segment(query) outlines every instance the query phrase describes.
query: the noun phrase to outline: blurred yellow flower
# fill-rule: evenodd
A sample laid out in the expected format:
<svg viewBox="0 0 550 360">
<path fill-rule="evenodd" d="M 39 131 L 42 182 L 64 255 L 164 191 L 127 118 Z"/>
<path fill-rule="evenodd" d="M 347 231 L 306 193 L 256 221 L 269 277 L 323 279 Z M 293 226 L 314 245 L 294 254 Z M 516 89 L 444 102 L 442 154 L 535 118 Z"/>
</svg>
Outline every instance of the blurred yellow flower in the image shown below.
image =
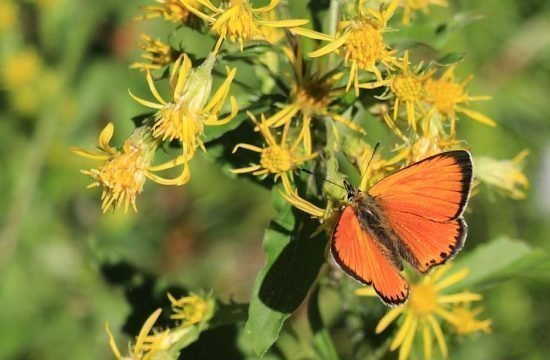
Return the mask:
<svg viewBox="0 0 550 360">
<path fill-rule="evenodd" d="M 154 70 L 163 68 L 165 66 L 170 64 L 176 60 L 178 56 L 171 46 L 160 41 L 152 38 L 149 35 L 143 34 L 140 37 L 140 47 L 146 52 L 140 56 L 147 62 L 135 62 L 130 65 L 130 69 L 149 70 Z"/>
<path fill-rule="evenodd" d="M 488 100 L 492 97 L 486 96 L 469 96 L 464 87 L 473 79 L 473 75 L 460 83 L 456 82 L 454 71 L 456 66 L 450 66 L 439 78 L 435 79 L 432 77 L 427 79 L 424 84 L 424 88 L 426 92 L 426 102 L 431 108 L 429 112 L 426 116 L 426 121 L 430 121 L 435 112 L 445 118 L 450 120 L 451 128 L 451 135 L 455 133 L 457 119 L 456 114 L 461 113 L 475 120 L 490 126 L 496 126 L 496 122 L 489 117 L 478 112 L 464 107 L 471 101 L 475 101 Z"/>
<path fill-rule="evenodd" d="M 214 310 L 214 301 L 212 297 L 208 296 L 204 298 L 196 295 L 191 295 L 177 299 L 168 293 L 168 296 L 172 304 L 172 308 L 175 314 L 171 315 L 171 319 L 182 320 L 178 325 L 173 327 L 162 330 L 157 328 L 153 328 L 162 311 L 161 309 L 157 309 L 145 322 L 142 327 L 139 334 L 136 338 L 135 344 L 129 346 L 129 356 L 122 356 L 119 350 L 107 324 L 105 328 L 108 335 L 111 348 L 116 358 L 124 360 L 143 360 L 178 359 L 179 351 L 197 339 L 201 331 L 205 329 L 208 321 L 213 316 Z"/>
<path fill-rule="evenodd" d="M 253 9 L 248 0 L 225 0 L 218 8 L 208 0 L 202 0 L 198 1 L 209 11 L 207 12 L 200 11 L 193 3 L 196 1 L 182 0 L 180 1 L 193 13 L 210 24 L 213 32 L 219 35 L 214 51 L 217 54 L 224 40 L 228 38 L 233 42 L 238 42 L 242 51 L 245 42 L 251 40 L 264 40 L 269 41 L 272 37 L 264 32 L 264 28 L 286 28 L 300 26 L 307 24 L 308 20 L 302 19 L 272 20 L 272 12 L 278 4 L 280 0 L 271 0 L 269 4 L 263 7 Z"/>
<path fill-rule="evenodd" d="M 526 176 L 523 172 L 524 160 L 529 155 L 529 150 L 523 150 L 511 160 L 498 160 L 487 157 L 475 157 L 476 171 L 476 178 L 483 183 L 494 187 L 508 196 L 513 199 L 524 199 L 526 195 L 525 192 L 529 186 L 529 182 Z"/>
<path fill-rule="evenodd" d="M 211 92 L 213 78 L 211 74 L 216 58 L 212 52 L 201 65 L 195 69 L 191 69 L 192 65 L 187 55 L 182 54 L 172 67 L 170 74 L 170 84 L 172 91 L 172 102 L 167 102 L 161 97 L 154 83 L 151 72 L 147 69 L 147 81 L 152 94 L 159 103 L 142 99 L 130 93 L 133 99 L 145 106 L 157 110 L 153 127 L 153 136 L 163 141 L 177 139 L 181 142 L 184 156 L 189 160 L 194 155 L 196 148 L 200 147 L 205 150 L 201 140 L 204 130 L 204 126 L 216 126 L 225 125 L 235 117 L 238 111 L 237 103 L 234 97 L 230 97 L 231 113 L 226 117 L 219 120 L 218 116 L 229 93 L 229 88 L 237 70 L 227 68 L 227 76 L 224 82 L 208 102 Z"/>
<path fill-rule="evenodd" d="M 18 5 L 14 2 L 10 0 L 4 0 L 0 2 L 0 34 L 9 30 L 13 30 L 18 23 L 19 19 L 19 9 Z"/>
<path fill-rule="evenodd" d="M 490 319 L 482 320 L 478 320 L 476 317 L 484 310 L 481 308 L 477 308 L 471 309 L 471 306 L 463 304 L 455 305 L 451 313 L 456 321 L 452 323 L 453 330 L 459 335 L 466 335 L 473 332 L 482 331 L 488 334 L 491 330 L 491 326 L 492 322 Z"/>
<path fill-rule="evenodd" d="M 462 269 L 449 275 L 444 276 L 452 266 L 448 264 L 437 269 L 430 274 L 425 276 L 418 282 L 411 286 L 411 292 L 409 300 L 405 305 L 391 309 L 381 319 L 377 325 L 375 330 L 377 334 L 382 332 L 399 317 L 403 317 L 399 330 L 390 345 L 390 350 L 394 351 L 399 348 L 399 360 L 408 359 L 417 333 L 422 333 L 424 354 L 426 359 L 432 359 L 433 338 L 435 338 L 443 358 L 448 358 L 448 348 L 438 318 L 442 319 L 453 325 L 461 326 L 460 321 L 448 308 L 454 304 L 468 303 L 481 300 L 481 295 L 465 291 L 452 294 L 445 294 L 445 289 L 462 281 L 469 273 L 468 269 Z M 376 296 L 372 287 L 357 289 L 356 295 L 371 296 Z"/>
<path fill-rule="evenodd" d="M 400 5 L 404 10 L 402 21 L 403 24 L 409 24 L 414 12 L 417 11 L 421 11 L 427 14 L 429 11 L 429 6 L 434 5 L 444 7 L 448 7 L 448 0 L 403 0 Z"/>
<path fill-rule="evenodd" d="M 388 31 L 387 22 L 393 15 L 398 5 L 400 0 L 392 0 L 383 10 L 379 11 L 369 8 L 365 10 L 359 8 L 360 15 L 355 20 L 339 22 L 337 35 L 331 36 L 303 28 L 295 28 L 291 30 L 295 33 L 314 39 L 329 41 L 327 45 L 309 54 L 310 57 L 318 57 L 337 52 L 344 58 L 346 64 L 351 63 L 350 74 L 346 88 L 347 92 L 353 84 L 357 95 L 359 88 L 359 70 L 365 70 L 374 74 L 377 80 L 382 81 L 382 74 L 378 66 L 381 62 L 389 70 L 397 65 L 397 59 L 393 56 L 396 50 L 390 50 L 383 37 L 383 33 Z"/>
<path fill-rule="evenodd" d="M 70 148 L 77 154 L 89 158 L 103 161 L 102 165 L 96 169 L 81 171 L 95 181 L 87 187 L 102 187 L 102 210 L 104 214 L 110 207 L 119 208 L 123 203 L 125 213 L 130 206 L 137 212 L 136 199 L 141 192 L 147 178 L 158 183 L 168 185 L 181 185 L 189 180 L 189 170 L 186 164 L 186 159 L 179 158 L 157 166 L 151 166 L 159 142 L 152 137 L 150 127 L 144 126 L 136 129 L 130 137 L 124 143 L 120 150 L 113 148 L 109 144 L 114 132 L 114 125 L 110 122 L 100 134 L 98 143 L 100 152 L 92 152 L 78 148 Z M 174 179 L 167 179 L 157 176 L 154 172 L 172 168 L 183 165 L 183 169 L 181 175 Z"/>
<path fill-rule="evenodd" d="M 177 299 L 169 293 L 167 295 L 171 303 L 174 314 L 169 317 L 175 320 L 182 320 L 178 327 L 186 327 L 208 320 L 212 315 L 214 304 L 212 300 L 208 298 L 206 298 L 192 294 L 188 296 L 181 297 Z"/>
<path fill-rule="evenodd" d="M 137 20 L 157 18 L 161 17 L 168 21 L 178 23 L 188 23 L 192 18 L 194 16 L 192 12 L 188 10 L 181 0 L 154 0 L 160 5 L 142 6 L 141 9 L 146 12 L 146 14 L 138 17 Z M 200 7 L 199 0 L 186 0 L 195 7 Z"/>
<path fill-rule="evenodd" d="M 22 88 L 29 85 L 36 85 L 43 66 L 42 60 L 34 48 L 28 48 L 11 53 L 7 55 L 1 68 L 2 74 L 2 82 L 5 88 L 12 90 Z"/>
<path fill-rule="evenodd" d="M 272 133 L 263 114 L 261 116 L 261 122 L 257 121 L 253 114 L 248 114 L 258 127 L 267 145 L 262 148 L 254 145 L 241 143 L 236 145 L 232 152 L 234 153 L 240 148 L 256 152 L 260 154 L 260 159 L 259 164 L 253 164 L 247 167 L 238 169 L 233 169 L 232 172 L 236 174 L 248 173 L 249 172 L 256 176 L 266 177 L 270 174 L 275 174 L 275 182 L 281 177 L 284 188 L 287 193 L 292 193 L 293 189 L 291 182 L 292 171 L 307 161 L 316 157 L 317 153 L 300 152 L 300 145 L 302 141 L 303 133 L 302 130 L 290 146 L 288 143 L 288 135 L 290 124 L 286 123 L 283 128 L 279 143 Z"/>
<path fill-rule="evenodd" d="M 127 356 L 122 356 L 120 351 L 109 328 L 108 323 L 105 324 L 105 329 L 108 335 L 109 339 L 109 343 L 112 350 L 116 358 L 116 359 L 127 360 L 140 360 L 151 359 L 152 354 L 147 347 L 146 339 L 148 335 L 151 331 L 155 323 L 160 315 L 162 311 L 160 308 L 153 312 L 149 317 L 144 323 L 141 329 L 139 334 L 136 338 L 135 344 L 131 346 L 129 350 L 130 354 Z"/>
</svg>

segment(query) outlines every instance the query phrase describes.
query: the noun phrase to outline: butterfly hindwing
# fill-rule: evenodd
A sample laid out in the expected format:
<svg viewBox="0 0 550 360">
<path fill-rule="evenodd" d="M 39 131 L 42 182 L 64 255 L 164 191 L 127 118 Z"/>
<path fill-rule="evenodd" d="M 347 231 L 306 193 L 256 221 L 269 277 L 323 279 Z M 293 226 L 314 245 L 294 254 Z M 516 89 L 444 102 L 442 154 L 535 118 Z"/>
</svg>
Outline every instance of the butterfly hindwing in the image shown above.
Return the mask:
<svg viewBox="0 0 550 360">
<path fill-rule="evenodd" d="M 368 230 L 362 228 L 352 206 L 347 206 L 343 211 L 334 234 L 331 248 L 334 259 L 347 273 L 362 283 L 373 286 L 376 292 L 385 303 L 392 305 L 404 304 L 408 296 L 409 288 L 407 283 L 401 275 L 390 251 L 380 244 Z"/>
<path fill-rule="evenodd" d="M 472 178 L 472 164 L 470 154 L 466 151 L 459 150 L 438 154 L 407 167 L 381 180 L 369 190 L 369 195 L 373 197 L 389 229 L 393 232 L 400 243 L 400 254 L 420 271 L 426 272 L 434 266 L 444 263 L 455 255 L 462 247 L 466 237 L 467 227 L 461 215 L 469 197 Z"/>
</svg>

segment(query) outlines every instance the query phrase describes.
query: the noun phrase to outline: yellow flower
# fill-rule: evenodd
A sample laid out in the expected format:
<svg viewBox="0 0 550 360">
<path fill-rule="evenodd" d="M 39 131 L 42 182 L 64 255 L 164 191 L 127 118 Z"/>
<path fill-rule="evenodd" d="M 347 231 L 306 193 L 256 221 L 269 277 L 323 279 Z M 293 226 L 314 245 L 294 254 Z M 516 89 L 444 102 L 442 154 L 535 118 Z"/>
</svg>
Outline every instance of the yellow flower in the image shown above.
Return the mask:
<svg viewBox="0 0 550 360">
<path fill-rule="evenodd" d="M 177 59 L 177 54 L 169 45 L 162 42 L 163 41 L 156 40 L 145 34 L 142 34 L 140 38 L 140 47 L 147 53 L 140 55 L 146 62 L 137 62 L 130 65 L 130 69 L 151 70 L 160 69 L 167 65 L 169 65 Z"/>
<path fill-rule="evenodd" d="M 162 311 L 159 307 L 153 314 L 152 313 L 149 317 L 145 322 L 142 327 L 139 334 L 136 338 L 135 344 L 132 346 L 130 346 L 130 354 L 127 356 L 122 356 L 120 351 L 109 328 L 108 323 L 105 324 L 105 329 L 108 335 L 109 339 L 109 343 L 112 350 L 117 360 L 118 359 L 127 360 L 150 359 L 152 354 L 150 352 L 147 348 L 147 344 L 146 342 L 147 336 L 151 331 L 155 323 L 160 315 Z"/>
<path fill-rule="evenodd" d="M 317 118 L 321 119 L 326 117 L 347 127 L 352 130 L 364 135 L 366 134 L 365 130 L 349 119 L 329 109 L 332 103 L 343 95 L 342 91 L 335 88 L 334 83 L 340 79 L 341 73 L 331 76 L 321 76 L 307 72 L 304 75 L 304 68 L 303 60 L 299 46 L 298 44 L 298 50 L 296 54 L 285 48 L 285 52 L 293 65 L 295 77 L 290 79 L 291 84 L 289 96 L 290 104 L 286 105 L 271 117 L 266 120 L 269 127 L 278 127 L 290 122 L 294 117 L 299 116 L 302 118 L 302 124 L 304 144 L 306 152 L 311 152 L 312 143 L 311 138 L 311 122 L 313 118 Z M 337 141 L 340 135 L 334 125 L 333 130 Z"/>
<path fill-rule="evenodd" d="M 429 5 L 435 5 L 443 7 L 448 7 L 448 0 L 403 0 L 400 6 L 404 8 L 404 12 L 402 20 L 402 24 L 409 24 L 414 11 L 421 11 L 425 13 L 429 13 L 428 12 Z"/>
<path fill-rule="evenodd" d="M 448 349 L 439 319 L 443 319 L 452 325 L 460 324 L 460 320 L 448 308 L 454 304 L 467 303 L 482 300 L 481 295 L 465 291 L 452 294 L 445 294 L 445 289 L 463 280 L 469 273 L 468 269 L 462 269 L 449 275 L 444 276 L 452 266 L 448 264 L 437 269 L 429 275 L 425 276 L 418 282 L 411 286 L 411 292 L 409 300 L 405 305 L 391 309 L 381 319 L 377 325 L 375 330 L 378 335 L 399 317 L 403 318 L 398 331 L 390 345 L 390 349 L 394 351 L 399 348 L 399 360 L 403 360 L 409 357 L 416 334 L 422 334 L 425 359 L 431 359 L 434 336 L 443 357 L 447 359 Z M 357 289 L 356 295 L 376 296 L 372 287 Z"/>
<path fill-rule="evenodd" d="M 207 321 L 212 318 L 214 311 L 214 301 L 212 297 L 207 297 L 203 298 L 195 295 L 175 299 L 172 295 L 167 294 L 172 304 L 172 308 L 175 314 L 171 315 L 172 319 L 184 320 L 176 326 L 162 330 L 152 328 L 163 310 L 157 309 L 146 321 L 143 325 L 138 336 L 136 338 L 135 344 L 129 346 L 129 356 L 122 356 L 111 333 L 107 323 L 105 327 L 109 337 L 109 343 L 114 354 L 117 359 L 130 360 L 177 359 L 180 350 L 188 345 L 197 339 L 201 331 L 207 327 Z"/>
<path fill-rule="evenodd" d="M 422 134 L 413 133 L 408 137 L 403 136 L 388 115 L 384 114 L 384 118 L 389 127 L 393 129 L 401 139 L 403 143 L 395 147 L 394 151 L 398 153 L 397 157 L 404 161 L 404 166 L 406 166 L 424 159 L 428 157 L 445 151 L 462 149 L 466 149 L 466 142 L 457 140 L 452 136 L 445 135 L 442 130 L 438 128 L 437 123 L 429 126 L 423 130 Z"/>
<path fill-rule="evenodd" d="M 451 134 L 455 134 L 456 124 L 456 114 L 461 113 L 473 119 L 490 126 L 496 126 L 496 122 L 487 116 L 473 110 L 466 108 L 464 105 L 471 101 L 489 100 L 490 96 L 469 96 L 464 87 L 473 79 L 472 75 L 460 83 L 456 82 L 454 72 L 455 66 L 451 66 L 444 72 L 442 76 L 436 79 L 432 78 L 427 79 L 424 84 L 424 88 L 426 92 L 426 102 L 432 108 L 426 117 L 426 121 L 429 121 L 434 114 L 434 112 L 441 116 L 450 120 L 451 128 Z"/>
<path fill-rule="evenodd" d="M 398 5 L 400 0 L 392 0 L 384 10 L 378 11 L 370 8 L 365 11 L 360 8 L 360 14 L 355 20 L 339 22 L 338 31 L 334 37 L 303 28 L 291 29 L 296 33 L 311 38 L 330 42 L 327 45 L 309 54 L 310 57 L 319 57 L 337 51 L 344 59 L 346 64 L 351 63 L 350 74 L 346 88 L 347 92 L 353 83 L 357 95 L 359 87 L 359 70 L 365 70 L 374 74 L 377 80 L 382 80 L 382 74 L 378 67 L 381 62 L 387 69 L 391 69 L 397 64 L 397 60 L 393 55 L 396 51 L 390 50 L 383 37 L 383 33 L 388 31 L 387 22 L 393 15 Z"/>
<path fill-rule="evenodd" d="M 19 6 L 12 1 L 8 0 L 3 0 L 0 4 L 0 34 L 7 31 L 15 28 L 19 21 Z"/>
<path fill-rule="evenodd" d="M 385 159 L 381 152 L 376 152 L 373 157 L 373 147 L 361 138 L 353 137 L 346 137 L 343 146 L 343 150 L 347 157 L 356 167 L 361 177 L 361 181 L 359 187 L 360 190 L 365 191 L 371 186 L 390 172 L 396 170 L 398 163 L 403 160 L 404 156 L 400 154 L 390 159 Z"/>
<path fill-rule="evenodd" d="M 103 161 L 102 165 L 97 169 L 81 172 L 91 177 L 95 181 L 87 187 L 102 187 L 102 210 L 104 214 L 110 207 L 119 208 L 123 203 L 125 213 L 130 206 L 137 212 L 136 200 L 147 178 L 158 183 L 168 185 L 181 185 L 188 181 L 190 175 L 186 160 L 180 157 L 159 166 L 151 166 L 158 144 L 156 140 L 151 137 L 149 128 L 145 126 L 136 129 L 120 150 L 113 148 L 109 144 L 114 132 L 114 125 L 110 122 L 100 134 L 98 143 L 100 152 L 92 152 L 78 148 L 70 149 L 77 154 L 89 158 Z M 181 175 L 175 179 L 167 179 L 157 176 L 154 172 L 176 167 L 183 164 L 183 169 Z"/>
<path fill-rule="evenodd" d="M 2 73 L 2 80 L 4 87 L 11 90 L 24 88 L 30 85 L 36 86 L 36 83 L 43 66 L 42 60 L 34 48 L 30 48 L 11 53 L 7 56 L 1 69 Z"/>
<path fill-rule="evenodd" d="M 283 183 L 284 188 L 287 193 L 292 193 L 291 177 L 292 171 L 307 161 L 316 157 L 317 153 L 310 153 L 300 154 L 299 146 L 302 140 L 303 134 L 302 130 L 291 145 L 288 144 L 289 123 L 285 124 L 279 143 L 271 132 L 263 113 L 259 124 L 253 114 L 249 113 L 250 118 L 255 122 L 264 138 L 266 145 L 262 148 L 249 144 L 240 143 L 235 146 L 233 153 L 242 148 L 259 153 L 260 157 L 259 164 L 253 164 L 247 167 L 238 169 L 233 169 L 232 172 L 236 174 L 247 173 L 251 172 L 254 176 L 260 176 L 264 178 L 271 174 L 275 174 L 275 181 L 281 178 Z"/>
<path fill-rule="evenodd" d="M 182 0 L 155 0 L 159 5 L 141 7 L 141 9 L 147 12 L 146 14 L 137 18 L 139 20 L 156 18 L 161 17 L 168 21 L 179 23 L 189 23 L 194 16 L 182 2 Z M 185 0 L 195 7 L 200 7 L 199 0 Z"/>
<path fill-rule="evenodd" d="M 174 298 L 169 292 L 168 297 L 172 305 L 173 315 L 171 315 L 171 319 L 178 320 L 182 320 L 178 327 L 186 327 L 209 320 L 212 315 L 214 308 L 214 304 L 212 300 L 208 298 L 204 298 L 193 294 L 189 296 L 182 297 L 178 299 Z"/>
<path fill-rule="evenodd" d="M 213 32 L 220 35 L 216 44 L 214 52 L 218 52 L 224 40 L 228 38 L 233 42 L 238 42 L 242 52 L 245 41 L 254 40 L 264 40 L 268 41 L 272 37 L 263 29 L 268 28 L 287 28 L 305 25 L 309 21 L 302 19 L 272 20 L 272 11 L 278 4 L 280 0 L 271 0 L 267 6 L 256 8 L 252 8 L 248 0 L 226 0 L 218 7 L 214 6 L 210 0 L 196 0 L 210 11 L 207 13 L 201 11 L 193 5 L 194 1 L 184 0 L 180 1 L 193 13 L 210 24 Z"/>
<path fill-rule="evenodd" d="M 521 199 L 525 198 L 525 191 L 529 186 L 529 182 L 522 170 L 524 160 L 529 154 L 529 150 L 523 150 L 511 160 L 497 160 L 487 157 L 476 157 L 475 161 L 476 167 L 476 178 L 480 181 L 496 188 L 513 199 Z"/>
<path fill-rule="evenodd" d="M 208 102 L 210 96 L 212 84 L 212 77 L 211 72 L 216 59 L 215 55 L 211 52 L 202 65 L 195 69 L 191 69 L 192 65 L 188 57 L 184 54 L 176 61 L 171 70 L 170 77 L 170 84 L 172 91 L 172 101 L 168 102 L 161 97 L 154 83 L 151 72 L 147 69 L 147 81 L 152 94 L 159 103 L 148 101 L 135 96 L 130 92 L 133 99 L 143 105 L 157 110 L 153 127 L 153 136 L 161 141 L 178 139 L 182 144 L 184 158 L 190 159 L 194 155 L 196 148 L 201 147 L 204 151 L 204 146 L 200 138 L 203 134 L 205 126 L 216 126 L 225 125 L 235 117 L 238 111 L 237 103 L 234 97 L 230 97 L 231 113 L 226 117 L 219 120 L 218 116 L 229 93 L 230 85 L 237 70 L 227 68 L 227 78 Z"/>
<path fill-rule="evenodd" d="M 359 85 L 360 88 L 373 89 L 382 86 L 387 86 L 387 91 L 379 98 L 383 100 L 393 97 L 394 101 L 393 106 L 393 122 L 397 121 L 400 105 L 404 103 L 408 122 L 412 130 L 416 132 L 416 113 L 419 111 L 424 112 L 423 106 L 423 102 L 425 95 L 423 84 L 425 80 L 432 76 L 436 69 L 434 69 L 425 73 L 421 72 L 420 66 L 411 71 L 409 67 L 409 55 L 407 50 L 403 58 L 402 63 L 398 65 L 402 70 L 397 74 L 392 75 L 389 79 L 379 81 L 364 83 Z"/>
<path fill-rule="evenodd" d="M 490 319 L 482 320 L 478 320 L 476 317 L 484 310 L 480 308 L 471 309 L 469 305 L 464 305 L 456 305 L 451 312 L 456 321 L 452 323 L 453 329 L 457 334 L 463 336 L 473 332 L 482 331 L 488 334 L 491 330 L 491 326 L 492 322 Z"/>
</svg>

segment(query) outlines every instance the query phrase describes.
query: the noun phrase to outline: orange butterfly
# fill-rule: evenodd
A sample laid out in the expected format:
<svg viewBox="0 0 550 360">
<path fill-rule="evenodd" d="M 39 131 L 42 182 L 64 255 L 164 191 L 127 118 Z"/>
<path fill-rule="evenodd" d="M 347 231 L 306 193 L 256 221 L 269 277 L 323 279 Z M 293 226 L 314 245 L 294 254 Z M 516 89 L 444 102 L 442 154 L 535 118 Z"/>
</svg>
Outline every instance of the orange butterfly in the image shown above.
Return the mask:
<svg viewBox="0 0 550 360">
<path fill-rule="evenodd" d="M 402 258 L 423 273 L 449 260 L 463 247 L 467 233 L 467 226 L 462 216 L 470 195 L 472 179 L 472 162 L 470 153 L 461 149 L 438 154 L 415 163 L 380 180 L 365 193 L 357 190 L 345 183 L 349 204 L 345 206 L 333 235 L 331 250 L 334 258 L 344 271 L 362 283 L 373 286 L 379 297 L 388 305 L 398 305 L 406 302 L 409 292 L 408 282 L 399 274 L 403 269 Z"/>
</svg>

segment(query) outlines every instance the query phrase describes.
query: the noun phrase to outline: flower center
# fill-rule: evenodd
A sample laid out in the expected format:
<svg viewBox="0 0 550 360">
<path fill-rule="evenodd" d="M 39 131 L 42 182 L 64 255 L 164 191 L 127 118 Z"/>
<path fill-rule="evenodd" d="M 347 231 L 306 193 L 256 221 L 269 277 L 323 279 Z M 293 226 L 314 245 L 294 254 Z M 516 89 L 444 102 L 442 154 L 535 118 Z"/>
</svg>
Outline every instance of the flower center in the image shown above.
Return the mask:
<svg viewBox="0 0 550 360">
<path fill-rule="evenodd" d="M 422 88 L 420 80 L 417 77 L 409 75 L 401 75 L 396 77 L 393 81 L 391 85 L 391 89 L 398 99 L 402 101 L 408 102 L 418 100 L 420 97 L 422 92 Z"/>
<path fill-rule="evenodd" d="M 329 90 L 326 84 L 322 82 L 318 81 L 314 81 L 304 85 L 303 87 L 298 87 L 296 91 L 295 98 L 296 104 L 300 107 L 302 111 L 307 112 L 320 112 L 325 109 L 330 102 L 331 101 L 328 95 Z"/>
<path fill-rule="evenodd" d="M 352 23 L 352 28 L 349 32 L 346 44 L 346 51 L 345 58 L 356 62 L 360 69 L 366 69 L 374 66 L 376 61 L 384 58 L 387 54 L 381 31 L 371 23 L 365 20 Z"/>
<path fill-rule="evenodd" d="M 171 141 L 175 139 L 181 140 L 182 135 L 183 123 L 181 119 L 182 117 L 182 111 L 176 107 L 174 103 L 168 103 L 155 114 L 155 121 L 153 125 L 153 136 L 164 141 L 168 139 Z"/>
<path fill-rule="evenodd" d="M 446 115 L 454 112 L 455 104 L 461 101 L 463 96 L 463 87 L 457 83 L 443 79 L 434 80 L 428 79 L 424 86 L 428 97 L 428 101 L 441 113 Z"/>
<path fill-rule="evenodd" d="M 437 293 L 432 284 L 424 284 L 420 283 L 412 286 L 411 289 L 411 296 L 409 301 L 409 305 L 414 312 L 418 315 L 426 315 L 434 312 L 437 308 Z"/>
<path fill-rule="evenodd" d="M 146 178 L 143 170 L 152 162 L 152 154 L 148 155 L 145 150 L 126 142 L 123 149 L 123 152 L 104 163 L 104 165 L 97 170 L 92 170 L 87 173 L 98 181 L 103 188 L 102 198 L 103 202 L 102 208 L 105 212 L 113 203 L 115 207 L 120 203 L 125 202 L 125 212 L 130 204 L 135 208 L 135 201 L 138 194 L 142 191 Z"/>
<path fill-rule="evenodd" d="M 272 173 L 280 173 L 288 171 L 292 169 L 294 165 L 290 151 L 286 148 L 277 145 L 269 147 L 263 149 L 260 160 L 260 165 L 265 169 Z"/>
<path fill-rule="evenodd" d="M 224 15 L 225 21 L 218 26 L 214 26 L 213 29 L 219 33 L 223 34 L 225 32 L 232 41 L 241 40 L 248 40 L 261 35 L 260 31 L 256 25 L 251 9 L 246 0 L 231 0 L 228 11 L 227 9 Z"/>
</svg>

